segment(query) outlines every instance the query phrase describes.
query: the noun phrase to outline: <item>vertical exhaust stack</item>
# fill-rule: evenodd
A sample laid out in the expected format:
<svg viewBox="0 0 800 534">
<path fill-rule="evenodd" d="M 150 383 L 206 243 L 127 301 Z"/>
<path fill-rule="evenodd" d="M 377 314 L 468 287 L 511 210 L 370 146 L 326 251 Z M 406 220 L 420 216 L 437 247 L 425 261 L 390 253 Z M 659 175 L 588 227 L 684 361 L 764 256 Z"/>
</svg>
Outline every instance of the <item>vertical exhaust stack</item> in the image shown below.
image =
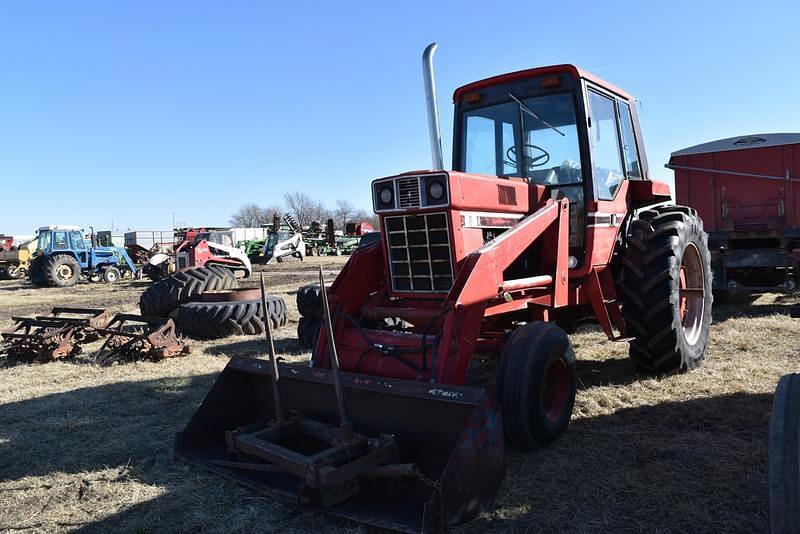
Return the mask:
<svg viewBox="0 0 800 534">
<path fill-rule="evenodd" d="M 426 106 L 428 118 L 429 132 L 433 170 L 444 170 L 440 130 L 438 109 L 436 97 L 435 82 L 433 68 L 433 57 L 437 48 L 437 43 L 432 43 L 426 47 L 423 56 L 423 74 L 426 98 Z"/>
</svg>

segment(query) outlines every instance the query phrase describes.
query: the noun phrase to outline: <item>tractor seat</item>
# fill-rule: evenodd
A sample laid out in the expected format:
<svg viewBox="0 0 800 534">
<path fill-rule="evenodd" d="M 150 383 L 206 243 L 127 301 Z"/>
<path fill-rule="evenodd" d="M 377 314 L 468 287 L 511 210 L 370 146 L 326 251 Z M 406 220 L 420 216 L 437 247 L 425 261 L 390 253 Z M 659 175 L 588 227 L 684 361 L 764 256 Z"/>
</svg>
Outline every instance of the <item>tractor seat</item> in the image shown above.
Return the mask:
<svg viewBox="0 0 800 534">
<path fill-rule="evenodd" d="M 532 171 L 531 179 L 535 184 L 548 186 L 549 185 L 555 185 L 559 183 L 557 173 L 552 169 L 543 169 L 543 170 Z"/>
</svg>

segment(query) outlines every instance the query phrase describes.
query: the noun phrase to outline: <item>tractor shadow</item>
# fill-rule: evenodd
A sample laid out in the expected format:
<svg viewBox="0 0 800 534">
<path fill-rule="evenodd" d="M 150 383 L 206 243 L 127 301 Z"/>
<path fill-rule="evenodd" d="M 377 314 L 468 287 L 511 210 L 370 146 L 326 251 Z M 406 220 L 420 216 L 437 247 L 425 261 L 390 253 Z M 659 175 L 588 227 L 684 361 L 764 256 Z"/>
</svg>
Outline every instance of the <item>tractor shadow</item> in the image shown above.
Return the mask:
<svg viewBox="0 0 800 534">
<path fill-rule="evenodd" d="M 265 516 L 296 531 L 315 529 L 319 519 L 310 521 L 301 514 L 274 501 L 257 497 L 232 483 L 176 460 L 172 453 L 175 433 L 187 423 L 217 378 L 217 372 L 198 376 L 114 383 L 53 394 L 0 405 L 0 483 L 9 490 L 4 496 L 0 529 L 53 531 L 79 527 L 86 532 L 141 531 L 230 531 L 243 516 L 255 515 L 243 531 L 258 531 Z"/>
<path fill-rule="evenodd" d="M 772 394 L 735 393 L 727 395 L 622 409 L 608 415 L 575 418 L 564 435 L 546 448 L 526 454 L 507 449 L 506 476 L 494 509 L 463 528 L 463 532 L 733 532 L 763 532 L 768 530 L 766 471 Z"/>
<path fill-rule="evenodd" d="M 628 385 L 643 379 L 652 378 L 652 375 L 640 370 L 630 358 L 618 358 L 603 360 L 588 360 L 577 358 L 578 390 L 587 390 L 596 387 L 624 385 Z"/>
<path fill-rule="evenodd" d="M 798 300 L 787 295 L 783 300 L 779 296 L 775 302 L 767 304 L 751 305 L 745 305 L 727 304 L 718 306 L 715 304 L 712 312 L 713 324 L 719 324 L 731 319 L 766 317 L 776 315 L 781 315 L 790 316 L 792 309 L 798 307 Z"/>
<path fill-rule="evenodd" d="M 85 510 L 69 525 L 83 532 L 146 531 L 351 531 L 356 525 L 320 514 L 305 514 L 269 498 L 260 497 L 220 477 L 173 459 L 172 450 L 174 433 L 187 423 L 216 379 L 216 372 L 198 376 L 107 384 L 0 405 L 0 480 L 18 486 L 9 495 L 0 529 L 8 527 L 51 530 L 67 517 L 59 510 L 87 498 L 79 506 L 93 514 L 104 509 L 112 512 L 87 523 Z M 563 436 L 547 447 L 524 455 L 507 447 L 506 477 L 493 507 L 455 532 L 542 531 L 583 532 L 620 531 L 762 531 L 766 529 L 766 462 L 771 394 L 736 394 L 622 409 L 607 415 L 576 418 Z M 40 499 L 31 505 L 30 496 L 14 495 L 42 482 L 51 494 L 45 510 Z M 158 490 L 152 498 L 129 498 L 142 484 Z M 109 470 L 115 472 L 108 480 L 102 479 Z M 93 500 L 104 503 L 100 509 L 92 504 Z"/>
<path fill-rule="evenodd" d="M 252 336 L 250 339 L 232 342 L 222 345 L 204 348 L 204 353 L 216 356 L 225 356 L 266 357 L 267 351 L 266 346 L 266 342 L 263 336 Z M 297 339 L 291 338 L 287 339 L 274 339 L 273 341 L 278 360 L 283 354 L 294 356 L 305 354 L 309 350 L 301 348 Z"/>
</svg>

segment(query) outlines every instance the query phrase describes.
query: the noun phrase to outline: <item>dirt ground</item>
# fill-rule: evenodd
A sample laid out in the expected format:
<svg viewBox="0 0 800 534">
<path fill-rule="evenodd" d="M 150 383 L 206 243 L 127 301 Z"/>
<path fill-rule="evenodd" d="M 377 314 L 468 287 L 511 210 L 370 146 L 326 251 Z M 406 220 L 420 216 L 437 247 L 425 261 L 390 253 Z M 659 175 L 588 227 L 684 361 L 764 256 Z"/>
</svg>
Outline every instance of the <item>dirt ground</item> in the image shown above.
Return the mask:
<svg viewBox="0 0 800 534">
<path fill-rule="evenodd" d="M 574 334 L 580 381 L 573 421 L 566 434 L 549 448 L 525 456 L 508 449 L 506 476 L 493 508 L 455 532 L 573 532 L 626 531 L 742 532 L 767 531 L 766 465 L 769 416 L 773 392 L 780 375 L 799 370 L 800 334 L 787 308 L 800 300 L 785 294 L 748 295 L 729 305 L 717 306 L 706 362 L 697 372 L 657 379 L 638 374 L 627 357 L 627 344 L 609 342 L 593 327 Z M 17 364 L 0 359 L 0 531 L 56 532 L 61 531 L 291 532 L 296 531 L 357 532 L 357 525 L 318 514 L 306 514 L 172 459 L 173 435 L 189 420 L 231 355 L 263 356 L 261 339 L 242 337 L 194 343 L 192 355 L 156 363 L 139 362 L 97 367 L 87 353 L 69 361 L 44 364 Z M 22 282 L 4 281 L 0 283 L 0 329 L 11 325 L 10 316 L 45 312 L 55 305 L 106 307 L 114 311 L 138 312 L 138 297 L 149 282 L 125 281 L 116 285 L 84 284 L 72 289 L 36 289 Z M 318 264 L 332 276 L 344 263 L 344 258 L 311 258 L 306 263 L 290 262 L 265 269 L 269 290 L 284 297 L 290 309 L 290 322 L 276 333 L 276 348 L 290 361 L 309 357 L 297 346 L 294 293 L 299 285 L 315 281 Z"/>
</svg>

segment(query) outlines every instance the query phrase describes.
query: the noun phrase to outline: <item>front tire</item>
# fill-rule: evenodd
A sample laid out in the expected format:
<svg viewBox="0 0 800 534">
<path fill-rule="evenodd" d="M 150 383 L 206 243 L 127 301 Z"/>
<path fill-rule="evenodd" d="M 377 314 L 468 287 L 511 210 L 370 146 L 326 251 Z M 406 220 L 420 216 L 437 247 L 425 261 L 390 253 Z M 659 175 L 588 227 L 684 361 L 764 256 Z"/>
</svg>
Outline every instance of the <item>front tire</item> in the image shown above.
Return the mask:
<svg viewBox="0 0 800 534">
<path fill-rule="evenodd" d="M 528 451 L 548 444 L 556 439 L 567 429 L 572 413 L 577 387 L 576 358 L 570 341 L 565 331 L 553 324 L 537 321 L 519 327 L 508 340 L 502 352 L 497 378 L 496 395 L 502 406 L 503 422 L 506 439 L 513 446 L 522 451 Z"/>
<path fill-rule="evenodd" d="M 114 267 L 109 267 L 103 271 L 103 279 L 105 283 L 112 284 L 117 282 L 120 278 L 121 274 L 118 268 Z"/>
<path fill-rule="evenodd" d="M 633 222 L 623 258 L 621 293 L 627 335 L 631 337 L 629 356 L 641 367 L 654 373 L 668 373 L 694 369 L 700 365 L 708 343 L 713 299 L 712 290 L 712 277 L 708 239 L 701 220 L 694 209 L 682 206 L 659 206 L 643 212 Z"/>
</svg>

